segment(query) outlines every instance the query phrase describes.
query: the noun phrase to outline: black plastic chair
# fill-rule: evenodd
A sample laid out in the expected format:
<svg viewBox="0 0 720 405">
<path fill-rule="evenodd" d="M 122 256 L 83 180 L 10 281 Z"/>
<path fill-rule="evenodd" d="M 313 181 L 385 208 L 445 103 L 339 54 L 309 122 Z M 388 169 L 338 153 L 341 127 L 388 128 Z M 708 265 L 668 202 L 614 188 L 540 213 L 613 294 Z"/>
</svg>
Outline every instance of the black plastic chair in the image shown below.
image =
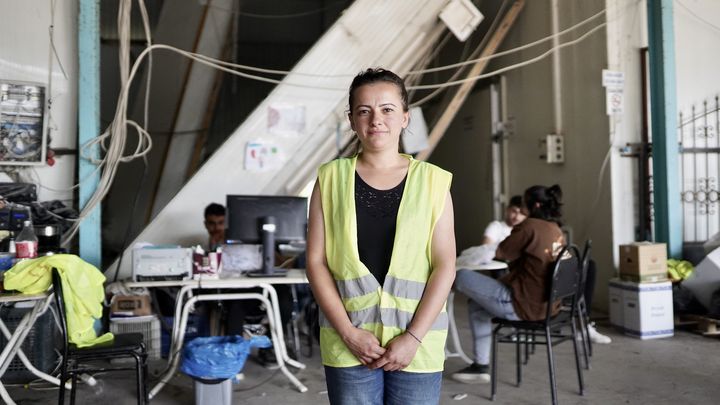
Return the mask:
<svg viewBox="0 0 720 405">
<path fill-rule="evenodd" d="M 516 350 L 517 386 L 522 382 L 521 360 L 521 345 L 523 340 L 527 340 L 530 335 L 533 339 L 532 344 L 544 344 L 547 348 L 548 363 L 552 403 L 557 405 L 557 394 L 555 368 L 553 353 L 553 346 L 570 339 L 573 343 L 580 395 L 584 395 L 584 385 L 577 341 L 575 337 L 577 332 L 576 325 L 578 288 L 582 269 L 582 264 L 578 248 L 574 245 L 569 245 L 562 250 L 553 266 L 547 291 L 548 303 L 561 303 L 567 300 L 571 302 L 568 310 L 561 310 L 553 314 L 554 305 L 549 304 L 545 319 L 537 321 L 515 321 L 499 318 L 495 319 L 497 325 L 493 331 L 493 349 L 491 379 L 491 400 L 495 400 L 497 389 L 497 371 L 498 343 L 515 343 Z M 499 339 L 499 333 L 504 328 L 512 328 L 512 332 Z M 571 334 L 561 332 L 567 327 L 571 327 Z M 543 337 L 540 331 L 544 332 L 545 340 L 539 340 Z"/>
<path fill-rule="evenodd" d="M 111 342 L 90 347 L 79 348 L 69 342 L 62 284 L 62 280 L 58 271 L 53 268 L 52 273 L 53 291 L 62 337 L 62 356 L 60 384 L 58 404 L 64 404 L 65 394 L 65 383 L 69 377 L 71 381 L 71 392 L 70 403 L 74 405 L 78 376 L 84 373 L 89 373 L 136 370 L 137 400 L 140 405 L 147 403 L 147 392 L 145 382 L 145 378 L 147 374 L 147 355 L 142 334 L 135 333 L 121 334 L 116 334 L 115 339 Z M 100 360 L 106 360 L 131 357 L 135 363 L 134 367 L 93 367 L 84 363 Z"/>
</svg>

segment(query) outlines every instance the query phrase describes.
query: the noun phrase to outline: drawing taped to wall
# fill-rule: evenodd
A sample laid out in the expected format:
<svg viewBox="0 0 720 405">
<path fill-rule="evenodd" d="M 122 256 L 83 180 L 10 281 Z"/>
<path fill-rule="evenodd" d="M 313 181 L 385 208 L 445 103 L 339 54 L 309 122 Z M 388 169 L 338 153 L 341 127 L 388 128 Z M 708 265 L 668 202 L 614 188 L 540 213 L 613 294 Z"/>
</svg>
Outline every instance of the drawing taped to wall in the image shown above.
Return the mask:
<svg viewBox="0 0 720 405">
<path fill-rule="evenodd" d="M 271 142 L 265 141 L 250 141 L 246 144 L 245 153 L 244 168 L 249 171 L 260 172 L 279 169 L 281 167 L 283 160 L 283 155 L 279 146 Z"/>
</svg>

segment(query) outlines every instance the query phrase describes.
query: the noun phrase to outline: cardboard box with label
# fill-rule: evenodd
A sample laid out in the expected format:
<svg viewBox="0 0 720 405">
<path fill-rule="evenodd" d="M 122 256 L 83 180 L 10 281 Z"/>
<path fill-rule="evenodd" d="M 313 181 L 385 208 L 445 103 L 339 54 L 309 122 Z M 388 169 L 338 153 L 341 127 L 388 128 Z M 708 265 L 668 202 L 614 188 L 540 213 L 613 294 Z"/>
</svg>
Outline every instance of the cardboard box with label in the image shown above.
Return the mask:
<svg viewBox="0 0 720 405">
<path fill-rule="evenodd" d="M 146 316 L 152 314 L 151 303 L 150 297 L 147 295 L 116 295 L 112 298 L 110 311 L 112 317 L 121 317 L 125 316 L 129 317 Z"/>
<path fill-rule="evenodd" d="M 626 335 L 642 339 L 651 339 L 674 336 L 672 286 L 669 281 L 656 283 L 638 283 L 613 279 L 609 281 L 610 319 L 611 323 L 621 328 Z"/>
<path fill-rule="evenodd" d="M 636 242 L 628 245 L 620 245 L 620 252 L 619 256 L 620 260 L 619 271 L 621 280 L 639 282 L 658 282 L 667 280 L 667 249 L 665 243 Z"/>
</svg>

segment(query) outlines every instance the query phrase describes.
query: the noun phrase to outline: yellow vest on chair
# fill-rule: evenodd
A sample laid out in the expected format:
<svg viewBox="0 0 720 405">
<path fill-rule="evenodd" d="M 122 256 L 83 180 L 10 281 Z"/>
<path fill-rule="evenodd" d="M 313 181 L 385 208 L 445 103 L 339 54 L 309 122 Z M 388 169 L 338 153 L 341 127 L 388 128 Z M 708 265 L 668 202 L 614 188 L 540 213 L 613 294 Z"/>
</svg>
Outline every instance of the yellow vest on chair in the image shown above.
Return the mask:
<svg viewBox="0 0 720 405">
<path fill-rule="evenodd" d="M 372 332 L 384 347 L 393 338 L 403 333 L 411 322 L 424 291 L 426 283 L 432 271 L 431 244 L 434 228 L 443 211 L 452 178 L 452 174 L 431 164 L 415 160 L 410 155 L 402 155 L 410 160 L 406 183 L 397 216 L 397 225 L 389 271 L 382 287 L 360 260 L 357 245 L 357 218 L 355 208 L 355 175 L 356 157 L 338 159 L 320 166 L 318 179 L 321 193 L 325 231 L 325 246 L 328 265 L 347 313 L 353 325 Z M 448 322 L 447 314 L 444 308 L 425 336 L 414 359 L 404 371 L 415 372 L 442 372 L 445 356 L 444 351 Z M 320 342 L 323 365 L 335 367 L 349 367 L 361 364 L 320 312 Z"/>
</svg>

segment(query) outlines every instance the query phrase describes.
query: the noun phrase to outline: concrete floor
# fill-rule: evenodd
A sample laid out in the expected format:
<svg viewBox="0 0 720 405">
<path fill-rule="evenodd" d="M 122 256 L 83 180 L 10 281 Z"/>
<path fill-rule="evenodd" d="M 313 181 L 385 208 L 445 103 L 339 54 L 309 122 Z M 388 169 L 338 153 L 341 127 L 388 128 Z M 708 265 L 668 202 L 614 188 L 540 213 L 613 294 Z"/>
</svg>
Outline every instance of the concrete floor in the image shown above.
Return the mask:
<svg viewBox="0 0 720 405">
<path fill-rule="evenodd" d="M 720 371 L 720 340 L 680 331 L 672 338 L 643 341 L 621 335 L 600 322 L 598 329 L 614 338 L 611 345 L 595 345 L 595 354 L 591 361 L 592 369 L 585 372 L 586 392 L 584 397 L 579 396 L 571 343 L 567 342 L 555 347 L 559 402 L 567 404 L 717 404 L 720 400 L 720 384 L 716 381 Z M 325 382 L 316 344 L 311 358 L 301 357 L 307 368 L 297 372 L 297 377 L 310 389 L 305 393 L 298 393 L 281 373 L 265 369 L 250 359 L 244 369 L 245 380 L 233 386 L 233 404 L 272 404 L 315 405 L 327 403 Z M 515 387 L 514 349 L 513 345 L 500 345 L 498 404 L 541 404 L 550 402 L 545 351 L 541 345 L 523 369 L 523 385 Z M 462 404 L 489 403 L 490 386 L 459 384 L 449 378 L 450 373 L 465 366 L 457 357 L 447 360 L 441 399 L 441 404 Z M 107 374 L 102 395 L 96 395 L 87 387 L 80 387 L 77 404 L 95 404 L 105 401 L 118 405 L 135 403 L 133 375 Z M 191 379 L 179 374 L 151 403 L 155 405 L 176 404 L 194 404 L 194 394 Z M 8 387 L 8 391 L 18 404 L 50 404 L 57 402 L 57 391 Z M 470 333 L 467 326 L 466 307 L 462 299 L 456 299 L 456 310 L 461 337 L 466 353 L 471 351 Z M 457 394 L 468 394 L 462 401 L 452 399 Z M 152 368 L 161 369 L 164 363 L 154 363 Z"/>
</svg>

